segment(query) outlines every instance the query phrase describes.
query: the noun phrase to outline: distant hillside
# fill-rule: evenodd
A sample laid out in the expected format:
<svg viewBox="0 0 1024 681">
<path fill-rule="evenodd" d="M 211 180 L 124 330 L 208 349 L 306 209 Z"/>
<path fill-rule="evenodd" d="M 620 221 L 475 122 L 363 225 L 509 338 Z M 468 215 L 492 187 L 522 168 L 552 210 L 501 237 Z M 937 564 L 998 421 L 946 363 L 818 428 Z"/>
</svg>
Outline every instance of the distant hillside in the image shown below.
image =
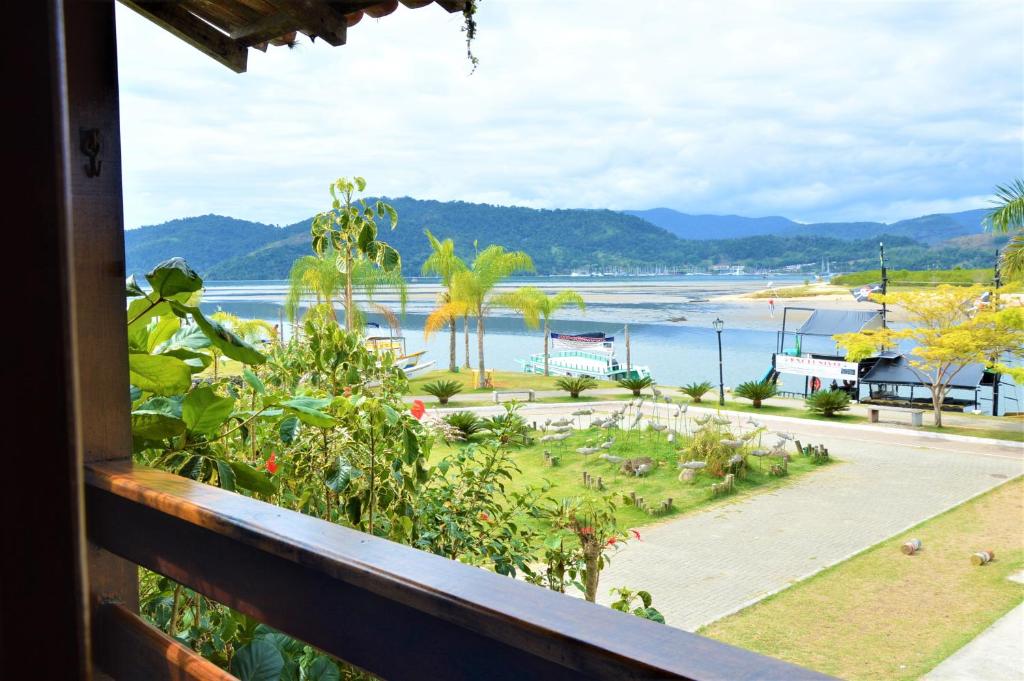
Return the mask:
<svg viewBox="0 0 1024 681">
<path fill-rule="evenodd" d="M 791 228 L 800 226 L 787 218 L 776 216 L 753 218 L 731 215 L 692 215 L 666 208 L 655 208 L 646 210 L 626 210 L 626 214 L 637 216 L 667 230 L 682 239 L 701 240 L 727 239 L 770 234 L 780 234 Z"/>
<path fill-rule="evenodd" d="M 683 239 L 639 217 L 609 210 L 549 210 L 398 198 L 389 200 L 399 212 L 399 227 L 380 235 L 401 251 L 405 275 L 416 276 L 430 249 L 422 231 L 429 229 L 440 238 L 454 238 L 460 255 L 471 260 L 476 240 L 481 247 L 494 243 L 530 253 L 540 274 L 558 274 L 578 270 L 660 266 L 675 268 L 741 264 L 753 268 L 777 268 L 787 265 L 833 261 L 833 269 L 852 270 L 873 266 L 877 261 L 877 240 L 884 238 L 892 267 L 915 269 L 938 267 L 983 267 L 989 265 L 997 238 L 975 232 L 936 243 L 935 234 L 955 233 L 953 216 L 928 216 L 891 225 L 876 223 L 847 223 L 845 231 L 834 225 L 818 230 L 779 218 L 752 219 L 784 221 L 784 234 L 763 234 L 731 239 Z M 127 271 L 142 274 L 165 257 L 182 256 L 209 279 L 285 279 L 295 259 L 310 253 L 308 220 L 284 228 L 214 215 L 204 215 L 125 231 Z M 728 216 L 707 216 L 731 221 Z M 922 237 L 930 229 L 935 233 Z"/>
<path fill-rule="evenodd" d="M 947 214 L 934 214 L 888 224 L 879 222 L 855 222 L 800 224 L 779 216 L 752 218 L 739 216 L 693 215 L 666 208 L 657 209 L 624 211 L 628 214 L 640 217 L 684 239 L 711 240 L 773 234 L 782 236 L 811 234 L 819 236 L 850 240 L 869 238 L 881 234 L 906 237 L 928 244 L 934 244 L 953 238 L 978 234 L 987 208 Z"/>
</svg>

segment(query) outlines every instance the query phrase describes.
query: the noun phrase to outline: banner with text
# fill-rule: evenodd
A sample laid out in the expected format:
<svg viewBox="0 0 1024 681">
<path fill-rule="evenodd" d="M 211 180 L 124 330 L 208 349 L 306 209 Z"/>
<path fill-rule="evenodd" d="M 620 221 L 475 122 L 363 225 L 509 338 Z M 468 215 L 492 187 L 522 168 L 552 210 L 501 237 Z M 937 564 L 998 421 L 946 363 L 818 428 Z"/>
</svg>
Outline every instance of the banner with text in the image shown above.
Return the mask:
<svg viewBox="0 0 1024 681">
<path fill-rule="evenodd" d="M 797 357 L 781 354 L 775 354 L 775 368 L 779 373 L 795 375 L 812 376 L 823 378 L 846 380 L 857 380 L 858 363 L 807 357 Z"/>
</svg>

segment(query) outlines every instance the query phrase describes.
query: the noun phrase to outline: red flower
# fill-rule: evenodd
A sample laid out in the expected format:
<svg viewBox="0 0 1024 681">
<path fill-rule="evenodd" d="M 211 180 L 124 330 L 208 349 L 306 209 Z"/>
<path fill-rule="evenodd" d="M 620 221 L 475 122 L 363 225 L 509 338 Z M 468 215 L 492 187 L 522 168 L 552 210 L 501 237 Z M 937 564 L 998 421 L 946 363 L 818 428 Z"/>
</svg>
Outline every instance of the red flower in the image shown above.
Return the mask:
<svg viewBox="0 0 1024 681">
<path fill-rule="evenodd" d="M 485 512 L 481 512 L 479 515 L 479 519 L 482 521 L 486 522 L 490 522 L 491 520 L 489 515 Z"/>
<path fill-rule="evenodd" d="M 588 526 L 579 529 L 579 534 L 590 536 L 588 535 L 593 535 L 594 531 L 592 527 Z"/>
<path fill-rule="evenodd" d="M 343 396 L 346 397 L 350 397 L 352 394 L 352 388 L 349 386 L 344 386 L 343 391 Z"/>
<path fill-rule="evenodd" d="M 270 456 L 267 460 L 265 466 L 266 470 L 271 474 L 276 474 L 278 467 L 276 461 L 276 453 L 272 452 Z"/>
<path fill-rule="evenodd" d="M 418 399 L 414 400 L 410 409 L 410 412 L 415 419 L 420 420 L 425 412 L 425 406 L 422 400 Z"/>
<path fill-rule="evenodd" d="M 631 529 L 630 532 L 631 532 L 637 541 L 641 540 L 641 537 L 639 531 L 635 529 Z"/>
<path fill-rule="evenodd" d="M 617 537 L 613 536 L 608 539 L 606 543 L 610 546 L 614 546 L 617 541 Z"/>
</svg>

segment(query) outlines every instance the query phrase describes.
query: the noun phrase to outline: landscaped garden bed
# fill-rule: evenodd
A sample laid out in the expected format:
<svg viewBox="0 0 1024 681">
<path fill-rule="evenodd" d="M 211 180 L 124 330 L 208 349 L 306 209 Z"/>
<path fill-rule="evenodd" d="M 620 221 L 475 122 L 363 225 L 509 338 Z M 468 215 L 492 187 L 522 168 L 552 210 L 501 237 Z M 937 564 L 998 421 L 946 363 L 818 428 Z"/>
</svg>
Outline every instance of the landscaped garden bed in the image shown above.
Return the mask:
<svg viewBox="0 0 1024 681">
<path fill-rule="evenodd" d="M 533 444 L 512 451 L 508 454 L 519 469 L 510 482 L 511 487 L 521 491 L 531 487 L 545 489 L 544 495 L 556 499 L 571 497 L 595 498 L 611 496 L 616 504 L 616 520 L 623 527 L 636 527 L 660 521 L 710 504 L 786 485 L 790 479 L 821 467 L 808 456 L 797 454 L 795 443 L 786 440 L 778 450 L 779 437 L 770 431 L 756 431 L 746 420 L 720 418 L 722 424 L 709 419 L 702 427 L 694 418 L 679 418 L 672 425 L 668 416 L 660 419 L 665 429 L 661 432 L 648 428 L 646 416 L 640 429 L 627 430 L 612 428 L 587 427 L 598 414 L 570 417 L 572 430 L 565 439 L 544 441 L 557 427 L 531 432 Z M 717 475 L 709 471 L 708 461 L 738 456 L 744 459 L 734 474 L 732 489 L 713 494 L 712 485 L 722 485 L 728 472 Z M 780 457 L 751 455 L 772 450 L 790 455 L 783 474 L 772 475 L 771 469 L 782 465 Z M 680 480 L 684 470 L 678 464 L 700 460 L 706 467 L 693 469 L 692 480 Z M 435 446 L 433 456 L 443 456 L 466 443 Z M 720 442 L 737 442 L 744 433 L 748 438 L 739 449 L 731 449 Z M 703 450 L 694 450 L 694 432 L 703 440 Z M 639 475 L 630 471 L 647 460 L 651 460 Z M 674 429 L 680 430 L 670 443 L 667 434 Z M 665 406 L 663 412 L 670 415 L 675 408 Z M 599 448 L 611 439 L 615 441 L 606 449 Z M 642 462 L 630 467 L 629 461 Z"/>
</svg>

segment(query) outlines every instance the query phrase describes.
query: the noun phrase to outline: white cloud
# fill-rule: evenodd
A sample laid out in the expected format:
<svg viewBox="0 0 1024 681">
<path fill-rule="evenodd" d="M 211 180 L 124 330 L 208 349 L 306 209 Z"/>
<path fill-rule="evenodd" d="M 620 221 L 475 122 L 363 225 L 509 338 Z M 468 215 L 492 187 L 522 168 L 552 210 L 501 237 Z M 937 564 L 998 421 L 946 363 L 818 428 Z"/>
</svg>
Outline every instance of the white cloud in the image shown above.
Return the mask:
<svg viewBox="0 0 1024 681">
<path fill-rule="evenodd" d="M 328 181 L 340 175 L 362 174 L 374 193 L 552 207 L 671 207 L 694 213 L 782 214 L 800 220 L 895 220 L 946 207 L 982 206 L 993 185 L 1024 173 L 1024 9 L 1017 2 L 677 2 L 647 2 L 627 10 L 612 0 L 483 0 L 479 14 L 478 71 L 470 77 L 459 17 L 434 6 L 361 22 L 349 31 L 349 45 L 335 49 L 320 43 L 251 54 L 248 74 L 237 75 L 119 5 L 118 21 L 127 225 L 133 226 L 211 211 L 270 223 L 292 223 L 323 207 Z"/>
</svg>

